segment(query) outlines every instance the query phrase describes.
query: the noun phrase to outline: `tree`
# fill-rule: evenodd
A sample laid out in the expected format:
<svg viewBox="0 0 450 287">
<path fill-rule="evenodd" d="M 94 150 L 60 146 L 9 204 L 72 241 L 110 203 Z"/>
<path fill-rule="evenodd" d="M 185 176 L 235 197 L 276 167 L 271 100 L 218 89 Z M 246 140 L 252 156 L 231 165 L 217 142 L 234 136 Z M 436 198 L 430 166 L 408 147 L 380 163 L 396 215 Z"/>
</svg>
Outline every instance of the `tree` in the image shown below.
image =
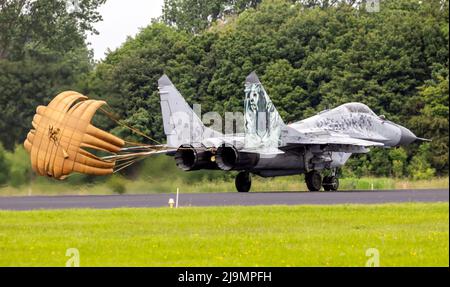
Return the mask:
<svg viewBox="0 0 450 287">
<path fill-rule="evenodd" d="M 227 1 L 203 1 L 174 0 L 165 2 L 174 6 L 166 11 L 176 11 L 184 22 L 153 23 L 134 38 L 130 39 L 119 49 L 109 54 L 104 62 L 98 65 L 83 90 L 96 97 L 106 99 L 120 116 L 130 125 L 143 126 L 148 135 L 162 142 L 165 138 L 162 128 L 157 83 L 158 78 L 164 73 L 168 74 L 174 83 L 190 104 L 201 103 L 203 112 L 215 111 L 221 113 L 243 111 L 243 86 L 246 75 L 255 69 L 285 122 L 300 120 L 327 108 L 332 108 L 346 102 L 358 101 L 367 104 L 378 114 L 385 114 L 388 119 L 408 127 L 419 136 L 432 139 L 431 165 L 440 175 L 448 171 L 448 113 L 448 74 L 442 72 L 448 70 L 448 1 L 383 0 L 380 13 L 369 13 L 351 1 L 301 1 L 269 0 L 262 1 L 253 9 L 246 9 L 222 25 L 217 25 L 212 29 L 204 29 L 210 25 L 202 22 L 211 12 L 197 14 L 198 5 L 205 5 L 204 12 L 222 5 Z M 359 175 L 400 176 L 412 171 L 407 167 L 418 149 L 418 145 L 411 145 L 402 152 L 378 149 L 366 155 L 355 155 L 350 162 L 351 172 Z M 129 135 L 132 140 L 146 140 Z"/>
<path fill-rule="evenodd" d="M 420 146 L 418 151 L 416 155 L 412 159 L 409 168 L 409 173 L 412 178 L 416 180 L 424 179 L 428 179 L 432 178 L 435 174 L 435 170 L 431 167 L 430 162 L 431 153 L 430 152 L 430 143 L 425 143 Z"/>
<path fill-rule="evenodd" d="M 31 169 L 29 155 L 22 145 L 15 147 L 14 152 L 8 153 L 8 160 L 10 164 L 10 175 L 9 182 L 13 187 L 18 187 L 26 183 L 30 180 Z"/>
<path fill-rule="evenodd" d="M 407 160 L 407 153 L 404 148 L 399 147 L 401 148 L 395 148 L 390 150 L 389 155 L 389 157 L 392 163 L 392 173 L 395 177 L 400 178 L 404 176 L 405 172 L 405 168 Z"/>
<path fill-rule="evenodd" d="M 449 128 L 449 123 L 448 119 L 449 115 L 449 80 L 448 75 L 444 76 L 440 75 L 434 79 L 429 81 L 419 89 L 419 95 L 415 98 L 415 102 L 417 109 L 414 113 L 416 114 L 409 121 L 410 125 L 414 128 L 419 136 L 432 139 L 430 146 L 430 160 L 432 167 L 438 170 L 440 174 L 444 174 L 448 173 Z M 420 112 L 417 115 L 417 110 Z"/>
<path fill-rule="evenodd" d="M 198 33 L 211 26 L 212 23 L 217 20 L 226 17 L 224 13 L 237 14 L 249 8 L 255 8 L 262 0 L 164 0 L 162 20 L 167 24 L 188 32 L 194 33 Z"/>
<path fill-rule="evenodd" d="M 32 54 L 35 50 L 46 49 L 63 53 L 69 51 L 76 47 L 84 46 L 85 32 L 96 32 L 92 24 L 101 20 L 101 15 L 96 11 L 99 6 L 106 2 L 106 0 L 82 0 L 78 2 L 79 6 L 76 10 L 70 12 L 67 8 L 67 1 L 61 0 L 0 0 L 0 38 L 0 59 L 7 59 L 16 61 L 24 58 L 28 52 Z"/>
<path fill-rule="evenodd" d="M 16 144 L 23 142 L 31 125 L 31 120 L 37 106 L 48 103 L 56 94 L 65 90 L 77 90 L 79 84 L 93 67 L 92 60 L 92 54 L 87 48 L 85 41 L 85 33 L 94 32 L 92 24 L 100 20 L 100 16 L 96 10 L 106 0 L 84 0 L 79 2 L 79 9 L 71 14 L 66 8 L 66 1 L 58 0 L 0 0 L 0 109 L 2 113 L 0 123 L 0 140 L 6 149 L 13 150 Z"/>
<path fill-rule="evenodd" d="M 9 173 L 10 169 L 9 163 L 7 160 L 6 156 L 6 152 L 3 147 L 1 143 L 0 144 L 0 186 L 4 184 L 8 181 L 9 177 Z"/>
</svg>

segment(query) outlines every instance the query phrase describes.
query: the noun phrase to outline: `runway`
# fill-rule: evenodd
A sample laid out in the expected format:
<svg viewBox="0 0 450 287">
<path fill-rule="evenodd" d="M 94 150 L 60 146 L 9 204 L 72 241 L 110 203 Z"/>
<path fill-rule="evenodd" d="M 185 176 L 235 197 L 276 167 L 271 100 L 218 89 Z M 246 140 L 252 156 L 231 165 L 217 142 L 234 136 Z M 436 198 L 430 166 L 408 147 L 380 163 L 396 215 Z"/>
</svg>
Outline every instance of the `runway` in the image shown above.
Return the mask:
<svg viewBox="0 0 450 287">
<path fill-rule="evenodd" d="M 382 191 L 350 191 L 328 192 L 266 192 L 262 193 L 252 192 L 245 194 L 235 192 L 225 193 L 215 193 L 179 194 L 179 207 L 200 206 L 235 206 L 278 205 L 318 205 L 341 204 L 372 204 L 414 202 L 449 202 L 449 189 L 428 189 L 426 190 L 404 190 Z M 101 209 L 124 208 L 167 207 L 170 198 L 176 199 L 176 194 L 150 194 L 146 195 L 118 195 L 96 196 L 65 196 L 43 197 L 0 197 L 0 210 L 24 210 L 57 209 L 90 208 Z"/>
</svg>

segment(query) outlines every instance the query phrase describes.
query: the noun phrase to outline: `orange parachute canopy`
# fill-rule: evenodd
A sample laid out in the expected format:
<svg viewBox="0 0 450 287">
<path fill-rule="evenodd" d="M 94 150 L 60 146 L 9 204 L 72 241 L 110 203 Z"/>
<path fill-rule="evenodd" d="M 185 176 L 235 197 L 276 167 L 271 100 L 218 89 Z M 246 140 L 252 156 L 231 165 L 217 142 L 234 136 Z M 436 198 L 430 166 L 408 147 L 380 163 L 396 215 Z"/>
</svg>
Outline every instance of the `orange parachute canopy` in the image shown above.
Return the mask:
<svg viewBox="0 0 450 287">
<path fill-rule="evenodd" d="M 52 177 L 58 179 L 63 179 L 74 172 L 92 175 L 105 175 L 112 174 L 115 170 L 117 161 L 126 161 L 125 164 L 131 164 L 137 158 L 153 154 L 155 149 L 150 146 L 139 147 L 139 153 L 123 153 L 125 145 L 125 141 L 92 125 L 91 121 L 97 110 L 107 103 L 97 100 L 90 100 L 85 96 L 73 91 L 68 91 L 60 94 L 53 99 L 48 106 L 39 106 L 32 122 L 33 128 L 29 133 L 24 143 L 26 150 L 30 153 L 33 170 L 40 175 Z M 90 149 L 111 153 L 110 156 L 101 158 L 85 150 Z"/>
</svg>

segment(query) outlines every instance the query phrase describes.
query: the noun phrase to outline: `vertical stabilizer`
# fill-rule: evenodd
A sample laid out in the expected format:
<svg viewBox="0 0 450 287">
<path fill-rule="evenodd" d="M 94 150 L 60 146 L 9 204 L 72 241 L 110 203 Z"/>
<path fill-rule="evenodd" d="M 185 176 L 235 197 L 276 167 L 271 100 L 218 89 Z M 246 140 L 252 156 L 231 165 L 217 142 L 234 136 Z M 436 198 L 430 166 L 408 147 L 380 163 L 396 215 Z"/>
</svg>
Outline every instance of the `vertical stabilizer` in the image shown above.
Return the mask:
<svg viewBox="0 0 450 287">
<path fill-rule="evenodd" d="M 195 146 L 200 146 L 205 127 L 199 117 L 191 108 L 170 80 L 167 75 L 163 75 L 158 82 L 160 97 L 160 101 L 164 127 L 164 131 L 167 137 L 167 145 L 174 148 L 178 148 L 182 145 L 189 144 Z"/>
<path fill-rule="evenodd" d="M 281 133 L 282 129 L 285 125 L 255 72 L 253 72 L 246 78 L 245 89 L 245 141 L 246 148 L 278 148 L 281 143 Z"/>
</svg>

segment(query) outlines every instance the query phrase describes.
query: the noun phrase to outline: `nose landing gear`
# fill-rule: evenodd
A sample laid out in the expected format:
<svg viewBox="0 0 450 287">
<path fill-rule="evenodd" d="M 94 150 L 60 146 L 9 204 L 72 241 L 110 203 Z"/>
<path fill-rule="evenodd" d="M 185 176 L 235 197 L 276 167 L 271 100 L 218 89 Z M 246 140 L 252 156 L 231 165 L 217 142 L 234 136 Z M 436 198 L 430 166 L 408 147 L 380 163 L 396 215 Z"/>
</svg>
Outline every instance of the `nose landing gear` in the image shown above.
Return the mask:
<svg viewBox="0 0 450 287">
<path fill-rule="evenodd" d="M 236 177 L 235 181 L 235 185 L 238 192 L 242 193 L 249 192 L 251 187 L 251 176 L 249 172 L 240 172 Z"/>
</svg>

